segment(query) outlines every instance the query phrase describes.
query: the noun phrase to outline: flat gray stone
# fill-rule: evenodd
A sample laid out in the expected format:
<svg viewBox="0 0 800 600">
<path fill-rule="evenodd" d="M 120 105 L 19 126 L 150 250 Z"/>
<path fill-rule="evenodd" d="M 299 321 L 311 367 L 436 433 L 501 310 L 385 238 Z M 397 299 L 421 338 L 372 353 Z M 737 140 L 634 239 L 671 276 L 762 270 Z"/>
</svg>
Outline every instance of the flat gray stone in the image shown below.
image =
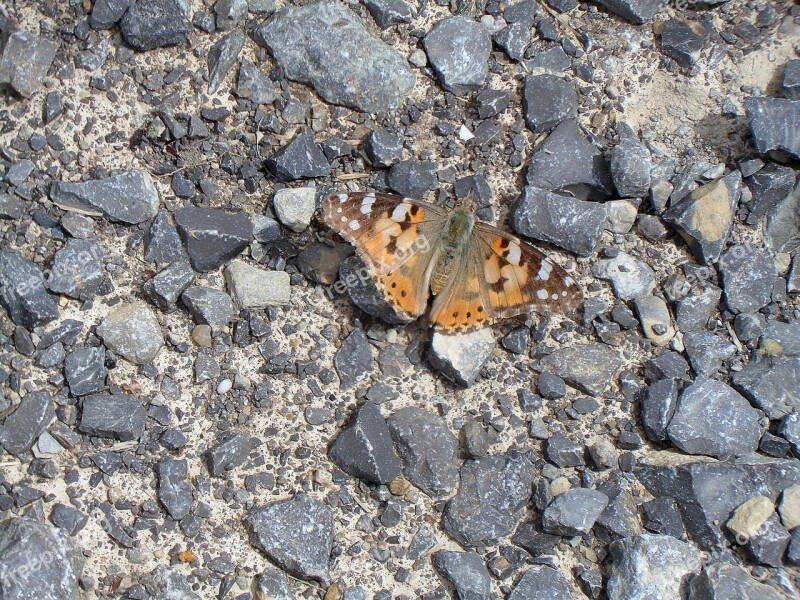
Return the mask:
<svg viewBox="0 0 800 600">
<path fill-rule="evenodd" d="M 429 61 L 436 72 L 444 88 L 457 95 L 463 95 L 481 88 L 488 75 L 488 60 L 491 47 L 491 38 L 488 29 L 482 24 L 462 16 L 445 17 L 436 23 L 422 41 Z"/>
<path fill-rule="evenodd" d="M 369 113 L 387 111 L 397 108 L 413 89 L 416 78 L 407 61 L 384 43 L 371 35 L 353 12 L 338 2 L 326 0 L 306 6 L 282 8 L 255 31 L 255 38 L 258 43 L 268 48 L 289 79 L 311 85 L 325 101 L 350 107 Z"/>
<path fill-rule="evenodd" d="M 79 428 L 80 432 L 97 437 L 112 438 L 122 441 L 140 440 L 144 432 L 145 422 L 147 417 L 146 411 L 138 397 L 125 394 L 119 395 L 97 394 L 84 397 L 82 401 L 82 413 Z"/>
<path fill-rule="evenodd" d="M 764 411 L 771 420 L 778 420 L 793 412 L 800 412 L 800 356 L 786 356 L 771 360 L 752 362 L 739 371 L 732 375 L 732 384 L 757 407 Z"/>
<path fill-rule="evenodd" d="M 752 578 L 747 571 L 737 564 L 724 562 L 715 562 L 705 566 L 701 574 L 693 579 L 690 585 L 688 600 L 782 600 L 783 596 L 773 588 Z"/>
<path fill-rule="evenodd" d="M 209 449 L 206 454 L 206 460 L 210 473 L 212 477 L 220 477 L 228 475 L 230 471 L 244 463 L 253 447 L 253 441 L 249 435 L 241 432 L 232 432 L 232 434 L 228 435 Z"/>
<path fill-rule="evenodd" d="M 238 58 L 241 51 L 244 45 L 245 38 L 244 33 L 238 30 L 235 30 L 226 36 L 213 45 L 209 51 L 208 56 L 209 82 L 207 92 L 214 95 L 226 78 L 227 74 Z M 217 5 L 218 5 L 224 0 L 218 0 Z"/>
<path fill-rule="evenodd" d="M 143 364 L 151 362 L 158 353 L 164 344 L 164 339 L 160 324 L 152 310 L 143 302 L 138 301 L 128 304 L 121 304 L 111 309 L 97 329 L 97 333 L 103 340 L 106 346 L 115 353 L 120 355 L 133 364 Z"/>
<path fill-rule="evenodd" d="M 496 345 L 496 341 L 491 328 L 483 328 L 468 333 L 446 334 L 437 331 L 433 331 L 428 357 L 429 363 L 444 376 L 463 386 L 468 386 L 475 382 L 481 370 L 490 357 Z"/>
<path fill-rule="evenodd" d="M 654 16 L 665 10 L 667 6 L 666 0 L 592 0 L 597 4 L 605 8 L 610 12 L 619 16 L 637 25 L 643 24 L 652 20 Z"/>
<path fill-rule="evenodd" d="M 341 387 L 346 389 L 365 379 L 375 366 L 373 353 L 365 334 L 359 329 L 355 329 L 342 343 L 334 358 L 334 366 L 339 376 Z"/>
<path fill-rule="evenodd" d="M 557 496 L 547 507 L 542 516 L 543 528 L 546 533 L 568 536 L 573 536 L 588 533 L 608 504 L 609 498 L 602 492 L 585 488 L 573 488 Z"/>
<path fill-rule="evenodd" d="M 569 384 L 588 394 L 599 396 L 608 387 L 614 375 L 621 365 L 621 359 L 616 351 L 600 343 L 589 343 L 559 349 L 543 359 L 542 364 L 551 371 L 561 377 Z"/>
<path fill-rule="evenodd" d="M 181 0 L 141 0 L 134 3 L 124 16 L 120 24 L 120 28 L 124 41 L 134 48 L 141 51 L 152 50 L 156 48 L 177 45 L 187 40 L 189 26 Z"/>
<path fill-rule="evenodd" d="M 578 98 L 573 85 L 562 78 L 551 74 L 526 76 L 523 89 L 523 109 L 528 127 L 536 133 L 546 132 L 551 130 L 564 120 L 577 117 L 577 110 Z"/>
<path fill-rule="evenodd" d="M 0 428 L 0 442 L 7 452 L 19 457 L 26 455 L 34 443 L 55 417 L 52 398 L 49 392 L 44 391 L 30 392 L 24 396 L 14 411 L 5 420 Z"/>
<path fill-rule="evenodd" d="M 332 512 L 330 508 L 305 494 L 298 494 L 286 500 L 279 500 L 262 507 L 251 509 L 244 519 L 244 523 L 249 532 L 250 543 L 261 550 L 276 564 L 294 576 L 304 579 L 317 579 L 327 585 L 329 578 L 329 559 L 333 544 L 334 526 Z"/>
<path fill-rule="evenodd" d="M 756 150 L 761 154 L 778 158 L 787 158 L 800 159 L 800 101 L 781 98 L 755 97 L 749 97 L 745 99 L 744 106 Z"/>
<path fill-rule="evenodd" d="M 50 269 L 47 281 L 47 286 L 52 292 L 69 296 L 73 298 L 90 299 L 95 295 L 105 279 L 103 264 L 104 256 L 103 248 L 97 239 L 68 239 L 64 247 L 57 251 Z"/>
<path fill-rule="evenodd" d="M 195 270 L 203 272 L 213 271 L 237 255 L 249 245 L 252 240 L 253 230 L 252 222 L 246 214 L 239 213 L 233 214 L 217 209 L 188 206 L 175 212 L 175 221 L 181 237 L 186 245 L 191 263 Z"/>
<path fill-rule="evenodd" d="M 507 600 L 529 600 L 533 599 L 562 600 L 574 600 L 574 596 L 571 594 L 568 581 L 559 571 L 552 567 L 545 565 L 534 565 L 524 572 L 509 595 Z"/>
<path fill-rule="evenodd" d="M 178 261 L 168 266 L 143 284 L 142 290 L 155 306 L 165 312 L 170 312 L 176 309 L 176 304 L 180 296 L 194 280 L 195 274 L 188 261 Z"/>
<path fill-rule="evenodd" d="M 164 458 L 157 463 L 156 470 L 158 481 L 158 499 L 173 519 L 178 520 L 182 519 L 188 515 L 191 509 L 192 497 L 191 493 L 192 487 L 188 479 L 188 460 L 181 459 Z"/>
<path fill-rule="evenodd" d="M 225 328 L 236 315 L 235 307 L 229 295 L 219 290 L 200 286 L 189 286 L 181 295 L 181 300 L 188 309 L 197 323 L 210 325 L 215 333 Z"/>
<path fill-rule="evenodd" d="M 29 98 L 39 90 L 58 49 L 58 43 L 29 32 L 21 31 L 12 31 L 4 42 L 0 59 L 0 84 L 8 84 L 19 94 L 25 98 Z"/>
<path fill-rule="evenodd" d="M 105 347 L 79 347 L 67 354 L 64 361 L 64 373 L 69 386 L 71 395 L 75 397 L 102 392 L 104 388 L 107 371 L 105 364 Z"/>
<path fill-rule="evenodd" d="M 265 308 L 269 306 L 284 306 L 290 303 L 290 275 L 284 271 L 268 271 L 254 267 L 241 261 L 234 260 L 226 267 L 225 276 L 228 289 L 234 302 L 240 307 L 246 309 L 252 309 Z"/>
<path fill-rule="evenodd" d="M 433 554 L 432 561 L 434 566 L 453 586 L 459 599 L 464 600 L 490 600 L 491 578 L 484 562 L 480 555 L 473 551 L 463 552 L 440 550 Z"/>
<path fill-rule="evenodd" d="M 53 203 L 66 210 L 75 209 L 90 215 L 105 215 L 109 220 L 130 224 L 138 224 L 153 218 L 157 213 L 160 203 L 160 199 L 152 179 L 147 172 L 139 170 L 129 170 L 107 178 L 76 183 L 56 181 L 51 185 L 49 196 Z"/>
<path fill-rule="evenodd" d="M 16 252 L 0 250 L 0 302 L 14 323 L 30 331 L 40 325 L 48 323 L 58 318 L 59 310 L 54 298 L 45 288 L 45 281 L 39 266 Z"/>
</svg>

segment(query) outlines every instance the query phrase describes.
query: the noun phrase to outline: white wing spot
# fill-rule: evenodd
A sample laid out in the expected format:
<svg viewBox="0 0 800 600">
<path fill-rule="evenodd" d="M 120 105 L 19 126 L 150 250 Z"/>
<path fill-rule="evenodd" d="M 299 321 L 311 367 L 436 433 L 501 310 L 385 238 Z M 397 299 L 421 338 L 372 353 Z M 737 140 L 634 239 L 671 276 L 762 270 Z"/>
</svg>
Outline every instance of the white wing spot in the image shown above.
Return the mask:
<svg viewBox="0 0 800 600">
<path fill-rule="evenodd" d="M 366 215 L 370 213 L 372 209 L 372 206 L 375 201 L 375 195 L 366 195 L 362 200 L 360 211 L 361 213 Z"/>
<path fill-rule="evenodd" d="M 351 220 L 349 223 L 349 228 L 352 230 L 357 230 L 361 227 L 360 226 L 359 222 L 355 220 Z"/>
<path fill-rule="evenodd" d="M 547 281 L 552 271 L 552 265 L 547 261 L 543 261 L 541 264 L 540 269 L 538 273 L 538 278 L 543 281 Z"/>
<path fill-rule="evenodd" d="M 566 290 L 562 290 L 561 293 L 562 297 L 567 297 L 567 292 Z"/>
<path fill-rule="evenodd" d="M 558 294 L 554 293 L 553 293 L 551 297 L 553 301 L 558 300 Z"/>
<path fill-rule="evenodd" d="M 564 282 L 567 286 L 571 286 L 575 283 L 573 279 L 570 277 L 568 276 L 564 278 Z"/>
<path fill-rule="evenodd" d="M 346 216 L 342 216 L 341 218 L 341 222 L 347 222 L 347 220 L 348 220 Z"/>
<path fill-rule="evenodd" d="M 546 290 L 540 288 L 537 292 L 537 297 L 541 300 L 546 300 L 548 295 Z"/>
<path fill-rule="evenodd" d="M 340 207 L 338 207 L 336 211 L 339 215 L 340 214 L 343 212 L 343 209 Z"/>
<path fill-rule="evenodd" d="M 408 203 L 400 203 L 393 210 L 390 218 L 394 221 L 399 223 L 404 221 L 408 212 L 411 207 Z"/>
<path fill-rule="evenodd" d="M 521 250 L 520 246 L 514 243 L 509 244 L 507 259 L 512 265 L 519 265 L 521 257 Z"/>
<path fill-rule="evenodd" d="M 340 203 L 345 203 L 348 198 L 347 194 L 341 193 L 337 196 Z"/>
</svg>

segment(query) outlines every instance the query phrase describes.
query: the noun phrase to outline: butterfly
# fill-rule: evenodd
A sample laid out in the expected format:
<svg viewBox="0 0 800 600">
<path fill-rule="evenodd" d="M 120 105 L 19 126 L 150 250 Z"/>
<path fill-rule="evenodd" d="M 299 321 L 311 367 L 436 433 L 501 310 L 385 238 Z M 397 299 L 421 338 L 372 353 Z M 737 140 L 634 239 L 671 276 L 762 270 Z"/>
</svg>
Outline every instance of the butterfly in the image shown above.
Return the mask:
<svg viewBox="0 0 800 600">
<path fill-rule="evenodd" d="M 535 310 L 539 312 L 569 312 L 581 302 L 582 294 L 576 281 L 538 250 L 496 227 L 476 220 L 472 198 L 460 199 L 450 211 L 439 206 L 390 194 L 371 192 L 334 193 L 325 198 L 322 209 L 323 219 L 338 234 L 353 245 L 385 299 L 404 320 L 415 320 L 425 313 L 431 295 L 435 297 L 429 315 L 430 325 L 444 333 L 462 333 L 488 326 L 497 318 L 507 318 Z"/>
</svg>

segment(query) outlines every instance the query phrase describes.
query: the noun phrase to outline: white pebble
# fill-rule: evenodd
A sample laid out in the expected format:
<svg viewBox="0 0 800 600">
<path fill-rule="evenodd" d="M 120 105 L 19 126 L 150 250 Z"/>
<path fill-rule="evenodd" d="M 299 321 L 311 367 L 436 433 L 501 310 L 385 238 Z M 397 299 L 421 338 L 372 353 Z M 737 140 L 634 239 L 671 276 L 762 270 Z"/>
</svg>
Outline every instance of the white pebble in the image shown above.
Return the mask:
<svg viewBox="0 0 800 600">
<path fill-rule="evenodd" d="M 231 379 L 226 378 L 219 383 L 217 387 L 217 393 L 222 396 L 232 389 L 233 383 Z"/>
</svg>

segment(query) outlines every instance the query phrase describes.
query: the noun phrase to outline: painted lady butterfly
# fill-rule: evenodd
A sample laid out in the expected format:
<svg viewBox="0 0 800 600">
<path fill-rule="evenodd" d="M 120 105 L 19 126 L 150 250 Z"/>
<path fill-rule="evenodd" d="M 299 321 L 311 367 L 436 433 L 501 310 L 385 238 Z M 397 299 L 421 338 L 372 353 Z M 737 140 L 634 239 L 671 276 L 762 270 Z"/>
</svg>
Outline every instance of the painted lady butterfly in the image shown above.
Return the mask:
<svg viewBox="0 0 800 600">
<path fill-rule="evenodd" d="M 577 307 L 583 296 L 575 280 L 538 250 L 495 227 L 475 220 L 472 199 L 460 200 L 451 212 L 432 204 L 383 193 L 359 192 L 332 194 L 323 201 L 323 218 L 328 225 L 354 246 L 369 270 L 378 288 L 398 314 L 410 320 L 418 319 L 426 310 L 430 293 L 435 297 L 430 313 L 430 325 L 445 333 L 467 332 L 489 325 L 494 318 L 507 318 L 534 310 L 567 312 Z"/>
</svg>

